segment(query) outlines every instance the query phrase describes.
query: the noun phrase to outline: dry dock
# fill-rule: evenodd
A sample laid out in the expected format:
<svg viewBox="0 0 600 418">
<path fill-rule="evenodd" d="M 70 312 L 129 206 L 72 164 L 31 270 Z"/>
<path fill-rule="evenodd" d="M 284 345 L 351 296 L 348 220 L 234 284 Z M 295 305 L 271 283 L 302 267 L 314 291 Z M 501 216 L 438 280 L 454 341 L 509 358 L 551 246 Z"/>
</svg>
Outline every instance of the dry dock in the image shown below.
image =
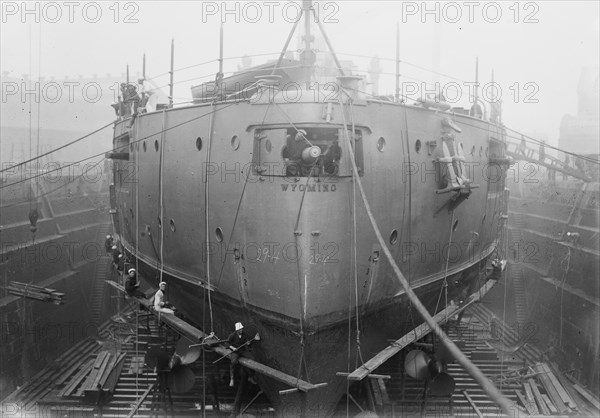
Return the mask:
<svg viewBox="0 0 600 418">
<path fill-rule="evenodd" d="M 89 339 L 77 344 L 2 402 L 2 417 L 64 417 L 229 416 L 233 408 L 237 386 L 231 389 L 228 384 L 228 360 L 212 364 L 220 356 L 207 350 L 192 366 L 195 376 L 192 389 L 184 394 L 171 393 L 171 398 L 157 389 L 157 375 L 152 368 L 144 365 L 144 354 L 151 347 L 162 347 L 172 351 L 179 336 L 164 325 L 159 325 L 154 314 L 137 310 L 134 302 L 128 300 L 129 308 L 122 314 L 114 317 L 102 327 L 97 339 Z M 593 395 L 564 375 L 559 375 L 551 364 L 544 363 L 544 354 L 522 339 L 523 333 L 510 328 L 499 319 L 494 319 L 483 302 L 470 307 L 459 324 L 446 327 L 447 335 L 462 346 L 464 352 L 498 387 L 515 405 L 516 416 L 543 415 L 598 416 L 600 405 Z M 448 364 L 446 371 L 455 379 L 456 387 L 451 397 L 425 396 L 425 383 L 409 377 L 403 372 L 403 353 L 399 353 L 376 370 L 380 378 L 365 379 L 365 383 L 351 386 L 349 394 L 340 401 L 336 416 L 353 416 L 375 410 L 379 416 L 476 417 L 501 416 L 500 411 L 459 364 Z M 276 416 L 274 411 L 256 386 L 250 384 L 243 395 L 242 408 L 248 416 Z M 103 388 L 102 395 L 96 388 L 99 383 Z"/>
</svg>

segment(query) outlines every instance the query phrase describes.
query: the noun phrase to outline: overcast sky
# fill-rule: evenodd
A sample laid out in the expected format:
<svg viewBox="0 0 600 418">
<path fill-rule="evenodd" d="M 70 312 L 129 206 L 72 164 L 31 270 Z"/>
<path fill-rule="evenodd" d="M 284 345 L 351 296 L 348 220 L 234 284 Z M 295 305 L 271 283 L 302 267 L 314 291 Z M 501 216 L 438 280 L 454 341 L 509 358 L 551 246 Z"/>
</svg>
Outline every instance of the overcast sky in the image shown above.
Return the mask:
<svg viewBox="0 0 600 418">
<path fill-rule="evenodd" d="M 527 132 L 546 133 L 551 143 L 556 143 L 561 118 L 566 113 L 577 114 L 576 88 L 582 66 L 599 66 L 599 1 L 485 2 L 428 2 L 424 11 L 423 2 L 369 1 L 318 1 L 314 4 L 337 53 L 395 58 L 396 21 L 400 23 L 401 60 L 455 77 L 451 79 L 401 64 L 402 82 L 409 83 L 416 79 L 439 83 L 457 82 L 467 93 L 468 87 L 457 80 L 474 81 L 475 56 L 479 56 L 479 75 L 481 84 L 490 81 L 492 69 L 501 88 L 504 107 L 503 119 L 508 126 Z M 25 73 L 58 78 L 122 73 L 129 63 L 132 75 L 141 70 L 142 54 L 147 53 L 147 75 L 152 76 L 168 71 L 171 37 L 176 39 L 175 67 L 180 68 L 216 59 L 218 55 L 219 23 L 225 19 L 225 57 L 280 52 L 298 9 L 282 1 L 227 2 L 228 15 L 222 2 L 72 2 L 28 3 L 29 13 L 25 13 L 21 2 L 4 1 L 2 5 L 0 69 L 18 77 Z M 212 63 L 176 73 L 178 88 L 175 95 L 184 99 L 189 93 L 189 86 L 203 80 L 183 81 L 202 76 L 213 78 L 218 64 Z M 383 60 L 381 81 L 381 93 L 393 92 L 395 63 Z M 367 69 L 370 59 L 339 55 L 343 59 L 353 59 L 358 68 Z M 227 60 L 225 70 L 236 71 L 240 59 Z M 167 77 L 156 79 L 157 86 L 167 84 Z M 253 64 L 264 62 L 267 57 L 254 57 Z M 295 39 L 291 49 L 299 48 Z"/>
</svg>

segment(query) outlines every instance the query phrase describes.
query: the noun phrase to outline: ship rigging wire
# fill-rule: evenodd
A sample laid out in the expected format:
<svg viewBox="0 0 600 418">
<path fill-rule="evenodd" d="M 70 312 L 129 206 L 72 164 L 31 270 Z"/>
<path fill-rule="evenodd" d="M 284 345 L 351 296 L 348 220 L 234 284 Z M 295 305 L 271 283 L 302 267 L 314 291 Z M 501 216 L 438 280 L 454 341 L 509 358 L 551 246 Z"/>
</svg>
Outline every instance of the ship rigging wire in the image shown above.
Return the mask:
<svg viewBox="0 0 600 418">
<path fill-rule="evenodd" d="M 357 368 L 359 359 L 362 365 L 364 365 L 360 344 L 360 333 L 359 310 L 358 287 L 357 255 L 357 239 L 356 206 L 356 184 L 354 181 L 353 184 L 353 248 L 354 276 L 355 294 L 355 305 L 356 339 L 356 345 L 357 355 L 355 358 L 355 368 Z M 351 99 L 347 108 L 349 109 L 352 133 L 352 137 L 354 140 L 355 130 L 355 126 L 352 103 Z M 342 117 L 344 125 L 344 129 L 347 136 L 347 127 L 345 111 L 342 105 Z"/>
<path fill-rule="evenodd" d="M 28 181 L 33 178 L 39 177 L 53 172 L 65 169 L 91 159 L 104 156 L 106 152 L 126 150 L 130 144 L 138 143 L 152 137 L 177 128 L 181 126 L 203 118 L 207 116 L 210 116 L 211 112 L 209 112 L 199 116 L 189 119 L 160 131 L 148 135 L 130 143 L 129 145 L 123 145 L 116 148 L 112 148 L 100 153 L 95 154 L 72 163 L 63 165 L 63 166 L 50 170 L 48 170 L 43 173 L 39 173 L 33 176 L 0 186 L 0 189 L 2 189 Z M 221 111 L 229 107 L 236 105 L 238 103 L 230 103 L 214 111 L 216 112 Z M 23 162 L 4 170 L 12 169 L 15 167 L 23 165 Z M 112 122 L 106 126 L 111 126 L 114 122 Z M 53 152 L 59 149 L 49 152 Z M 85 136 L 92 135 L 89 134 Z"/>
<path fill-rule="evenodd" d="M 345 136 L 350 154 L 350 159 L 353 170 L 353 179 L 357 183 L 366 212 L 378 241 L 399 282 L 404 290 L 407 296 L 433 332 L 440 338 L 454 357 L 463 367 L 479 384 L 488 395 L 502 410 L 506 414 L 510 416 L 513 415 L 512 404 L 491 382 L 464 354 L 446 335 L 438 326 L 418 297 L 414 292 L 400 270 L 395 261 L 382 236 L 376 221 L 372 212 L 361 181 L 359 176 L 358 176 L 354 153 L 351 147 L 349 136 L 345 128 Z M 341 95 L 337 96 L 343 110 L 343 100 Z"/>
<path fill-rule="evenodd" d="M 448 306 L 448 282 L 447 282 L 449 262 L 450 254 L 450 250 L 452 242 L 452 238 L 454 229 L 453 224 L 454 226 L 455 212 L 453 208 L 450 223 L 450 230 L 448 243 L 448 247 L 446 257 L 444 276 L 440 290 L 434 313 L 437 312 L 443 292 L 445 296 L 445 306 Z M 447 319 L 447 313 L 445 318 Z"/>
<path fill-rule="evenodd" d="M 19 167 L 72 145 L 112 125 L 115 122 L 111 122 L 69 143 L 35 157 L 28 160 L 8 167 L 0 170 L 0 173 Z M 103 156 L 106 151 L 82 159 L 73 163 L 54 169 L 17 181 L 0 186 L 0 190 L 44 175 L 50 173 L 64 169 L 96 157 Z M 600 161 L 596 160 L 592 158 L 561 149 L 548 144 L 544 144 L 545 147 L 551 149 L 567 154 L 585 161 L 592 164 L 600 165 Z M 506 130 L 511 131 L 520 136 L 519 137 L 508 135 L 504 135 L 508 138 L 519 140 L 526 138 L 526 142 L 533 142 L 540 145 L 542 141 L 536 139 L 512 129 L 504 127 Z M 202 118 L 210 114 L 210 112 L 190 119 L 165 129 L 165 132 L 183 125 Z M 137 143 L 161 133 L 162 132 L 156 132 L 131 143 Z M 485 128 L 471 124 L 461 121 L 461 124 L 482 130 Z M 221 108 L 214 111 L 216 112 L 220 111 L 230 106 L 232 106 L 237 103 L 231 103 Z M 108 151 L 117 151 L 126 148 L 126 146 L 123 146 L 107 150 Z M 368 92 L 357 90 L 355 91 L 371 96 Z M 407 96 L 402 95 L 403 97 L 408 98 Z"/>
<path fill-rule="evenodd" d="M 210 102 L 211 116 L 209 119 L 209 126 L 207 150 L 205 178 L 204 192 L 205 226 L 206 258 L 206 277 L 209 289 L 211 288 L 210 261 L 210 250 L 209 219 L 209 174 L 208 170 L 211 163 L 211 154 L 213 134 L 213 127 L 215 112 L 213 111 L 214 101 Z M 209 290 L 208 294 L 209 311 L 210 319 L 210 328 L 212 334 L 214 331 L 211 293 Z"/>
<path fill-rule="evenodd" d="M 114 124 L 114 121 L 111 121 L 103 126 L 91 132 L 72 141 L 57 148 L 51 150 L 42 154 L 37 155 L 35 158 L 31 158 L 27 160 L 0 170 L 0 173 L 8 171 L 18 167 L 22 166 L 51 154 L 60 150 L 68 147 L 84 139 L 93 135 Z M 99 155 L 104 155 L 104 151 L 103 153 L 89 157 L 93 158 Z"/>
<path fill-rule="evenodd" d="M 458 81 L 462 82 L 466 82 L 465 80 L 452 76 L 421 66 L 402 60 L 398 60 L 394 58 L 378 57 L 380 60 L 393 62 L 397 62 L 413 67 L 429 72 L 433 74 L 441 76 Z M 375 57 L 357 54 L 341 53 L 337 53 L 340 55 L 351 56 L 349 57 L 366 58 L 371 59 Z M 396 73 L 388 73 L 394 75 Z"/>
<path fill-rule="evenodd" d="M 266 56 L 279 54 L 279 52 L 274 52 L 270 53 L 266 53 L 249 55 L 230 57 L 224 57 L 223 60 L 241 59 L 246 57 L 250 58 Z M 193 68 L 213 63 L 220 61 L 217 59 L 207 61 L 175 69 L 174 72 L 182 71 Z M 162 73 L 146 78 L 149 80 L 154 80 L 160 77 L 171 74 L 168 70 L 167 72 Z M 211 74 L 214 76 L 214 73 Z"/>
<path fill-rule="evenodd" d="M 544 143 L 544 147 L 558 151 L 580 159 L 592 164 L 600 165 L 600 160 L 595 159 L 590 157 L 565 150 L 548 144 L 541 140 L 532 137 L 510 128 L 504 126 L 501 127 L 520 136 L 514 136 L 506 134 L 505 137 L 521 141 L 522 139 L 526 138 L 525 142 L 534 143 L 538 145 Z M 487 127 L 485 127 L 471 124 L 461 119 L 460 124 L 471 127 L 476 129 L 488 131 Z M 354 89 L 355 91 L 378 100 L 378 97 L 370 93 L 358 89 Z M 415 100 L 407 95 L 400 94 L 404 99 L 411 100 Z M 452 113 L 448 113 L 448 115 L 452 115 Z"/>
</svg>

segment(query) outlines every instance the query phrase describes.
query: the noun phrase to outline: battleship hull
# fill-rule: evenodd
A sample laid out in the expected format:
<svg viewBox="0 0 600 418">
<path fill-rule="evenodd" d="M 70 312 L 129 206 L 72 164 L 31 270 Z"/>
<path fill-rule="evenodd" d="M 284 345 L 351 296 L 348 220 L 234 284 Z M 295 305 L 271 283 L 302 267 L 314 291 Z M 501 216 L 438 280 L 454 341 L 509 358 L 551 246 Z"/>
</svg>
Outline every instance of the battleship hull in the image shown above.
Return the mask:
<svg viewBox="0 0 600 418">
<path fill-rule="evenodd" d="M 352 153 L 371 211 L 398 265 L 427 308 L 433 313 L 481 286 L 480 273 L 497 246 L 506 207 L 503 130 L 497 125 L 465 115 L 356 97 L 350 105 L 346 99 L 317 100 L 322 92 L 300 89 L 295 103 L 271 88 L 260 99 L 199 105 L 142 114 L 116 123 L 114 141 L 114 184 L 111 190 L 112 220 L 126 250 L 137 259 L 142 275 L 156 287 L 160 279 L 168 281 L 167 297 L 185 317 L 207 332 L 212 331 L 224 339 L 238 320 L 261 334 L 261 341 L 255 344 L 252 354 L 261 362 L 298 378 L 329 385 L 306 394 L 279 396 L 280 385 L 259 376 L 259 383 L 282 414 L 290 413 L 288 407 L 310 414 L 329 415 L 346 389 L 346 381 L 335 374 L 353 369 L 421 322 L 411 307 L 376 237 L 352 175 Z M 319 156 L 308 166 L 293 167 L 287 158 L 291 140 L 302 129 L 311 146 L 320 148 L 324 159 L 335 142 L 341 149 L 331 171 Z M 452 188 L 456 180 L 458 174 L 462 187 Z"/>
</svg>

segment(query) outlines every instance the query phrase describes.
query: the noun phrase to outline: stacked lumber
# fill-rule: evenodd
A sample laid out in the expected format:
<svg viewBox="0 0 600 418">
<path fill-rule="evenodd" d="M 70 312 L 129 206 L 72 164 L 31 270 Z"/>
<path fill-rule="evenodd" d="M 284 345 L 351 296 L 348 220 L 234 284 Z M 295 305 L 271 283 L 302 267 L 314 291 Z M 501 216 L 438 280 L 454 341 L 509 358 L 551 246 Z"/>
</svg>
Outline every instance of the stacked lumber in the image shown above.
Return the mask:
<svg viewBox="0 0 600 418">
<path fill-rule="evenodd" d="M 45 302 L 50 302 L 59 305 L 64 304 L 64 293 L 60 293 L 53 289 L 46 288 L 35 285 L 13 281 L 8 284 L 7 289 L 11 295 L 22 297 L 29 299 L 42 301 Z"/>
<path fill-rule="evenodd" d="M 66 398 L 79 398 L 86 402 L 96 403 L 99 392 L 99 389 L 110 394 L 114 391 L 116 385 L 125 359 L 125 353 L 111 353 L 107 351 L 100 351 L 96 356 L 84 364 L 59 393 L 58 396 Z"/>
<path fill-rule="evenodd" d="M 523 392 L 518 390 L 515 391 L 518 398 L 529 414 L 536 415 L 546 415 L 559 414 L 564 415 L 583 412 L 581 406 L 576 400 L 580 400 L 574 396 L 575 389 L 558 374 L 553 371 L 550 366 L 544 363 L 537 363 L 530 369 L 535 373 L 528 373 L 524 375 L 522 380 Z"/>
</svg>

